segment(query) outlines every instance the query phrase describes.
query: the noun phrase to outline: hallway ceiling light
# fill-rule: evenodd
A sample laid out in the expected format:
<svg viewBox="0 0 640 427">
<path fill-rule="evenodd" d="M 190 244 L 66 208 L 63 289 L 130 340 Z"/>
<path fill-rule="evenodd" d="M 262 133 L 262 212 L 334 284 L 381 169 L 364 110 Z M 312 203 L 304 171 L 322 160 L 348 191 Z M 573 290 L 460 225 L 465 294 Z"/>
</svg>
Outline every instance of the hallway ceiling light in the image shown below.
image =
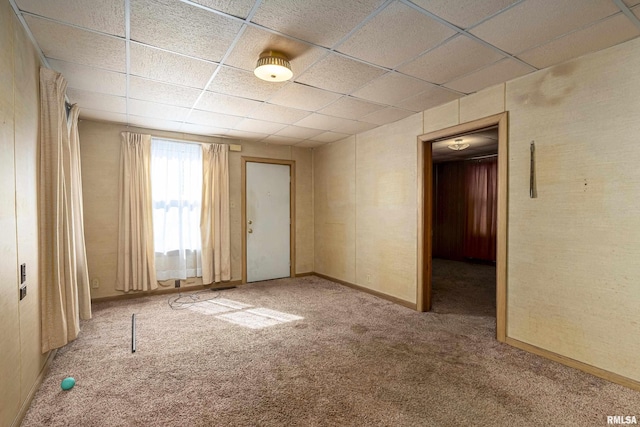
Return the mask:
<svg viewBox="0 0 640 427">
<path fill-rule="evenodd" d="M 452 144 L 448 145 L 448 148 L 453 150 L 458 151 L 463 150 L 469 147 L 469 144 L 467 143 L 463 143 L 463 140 L 461 139 L 456 139 L 454 144 Z"/>
<path fill-rule="evenodd" d="M 293 75 L 288 58 L 282 53 L 274 51 L 265 51 L 260 57 L 255 68 L 254 73 L 260 79 L 271 82 L 282 82 L 290 79 Z"/>
</svg>

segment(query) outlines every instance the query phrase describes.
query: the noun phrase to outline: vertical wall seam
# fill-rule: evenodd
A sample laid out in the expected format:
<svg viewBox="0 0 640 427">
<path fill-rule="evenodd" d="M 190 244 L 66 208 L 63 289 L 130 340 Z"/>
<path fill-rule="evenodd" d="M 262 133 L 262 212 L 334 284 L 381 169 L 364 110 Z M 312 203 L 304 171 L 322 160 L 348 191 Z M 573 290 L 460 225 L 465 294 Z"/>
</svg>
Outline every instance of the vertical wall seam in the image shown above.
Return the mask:
<svg viewBox="0 0 640 427">
<path fill-rule="evenodd" d="M 358 134 L 355 134 L 354 137 L 354 275 L 353 282 L 358 285 L 357 262 L 357 220 L 357 192 L 358 188 L 357 183 L 357 148 L 358 144 L 357 142 L 358 138 Z"/>
</svg>

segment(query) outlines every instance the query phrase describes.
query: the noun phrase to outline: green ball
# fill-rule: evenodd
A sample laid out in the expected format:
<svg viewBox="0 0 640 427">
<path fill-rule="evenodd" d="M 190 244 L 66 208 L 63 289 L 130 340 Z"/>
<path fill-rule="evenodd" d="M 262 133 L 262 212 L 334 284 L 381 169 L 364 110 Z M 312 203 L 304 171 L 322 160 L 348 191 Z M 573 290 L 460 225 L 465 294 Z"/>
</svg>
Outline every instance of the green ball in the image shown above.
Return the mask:
<svg viewBox="0 0 640 427">
<path fill-rule="evenodd" d="M 63 379 L 61 383 L 61 386 L 62 390 L 69 390 L 74 387 L 75 383 L 75 379 L 72 377 L 68 377 L 64 379 Z"/>
</svg>

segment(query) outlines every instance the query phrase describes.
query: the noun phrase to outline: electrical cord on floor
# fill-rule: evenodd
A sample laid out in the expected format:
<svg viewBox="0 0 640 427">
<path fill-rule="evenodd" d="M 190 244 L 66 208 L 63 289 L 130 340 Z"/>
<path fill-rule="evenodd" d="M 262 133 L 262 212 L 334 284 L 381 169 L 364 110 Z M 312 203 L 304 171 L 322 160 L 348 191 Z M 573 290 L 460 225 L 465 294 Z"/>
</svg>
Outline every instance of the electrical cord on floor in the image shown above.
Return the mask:
<svg viewBox="0 0 640 427">
<path fill-rule="evenodd" d="M 207 289 L 196 292 L 187 294 L 180 293 L 176 296 L 170 296 L 168 299 L 168 305 L 174 310 L 187 309 L 192 305 L 201 302 L 212 300 L 220 297 L 221 295 L 220 291 L 213 289 Z M 209 297 L 205 297 L 204 294 L 209 294 Z M 210 293 L 215 292 L 212 294 Z"/>
</svg>

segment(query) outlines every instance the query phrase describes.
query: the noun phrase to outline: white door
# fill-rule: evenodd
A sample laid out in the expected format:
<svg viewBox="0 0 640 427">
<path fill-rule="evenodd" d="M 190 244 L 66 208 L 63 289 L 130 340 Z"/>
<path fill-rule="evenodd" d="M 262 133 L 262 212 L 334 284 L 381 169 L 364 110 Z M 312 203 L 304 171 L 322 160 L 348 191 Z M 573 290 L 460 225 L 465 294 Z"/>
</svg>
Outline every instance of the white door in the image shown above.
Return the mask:
<svg viewBox="0 0 640 427">
<path fill-rule="evenodd" d="M 290 165 L 250 162 L 246 162 L 246 244 L 247 252 L 246 257 L 247 281 L 251 282 L 286 277 L 290 277 Z"/>
</svg>

